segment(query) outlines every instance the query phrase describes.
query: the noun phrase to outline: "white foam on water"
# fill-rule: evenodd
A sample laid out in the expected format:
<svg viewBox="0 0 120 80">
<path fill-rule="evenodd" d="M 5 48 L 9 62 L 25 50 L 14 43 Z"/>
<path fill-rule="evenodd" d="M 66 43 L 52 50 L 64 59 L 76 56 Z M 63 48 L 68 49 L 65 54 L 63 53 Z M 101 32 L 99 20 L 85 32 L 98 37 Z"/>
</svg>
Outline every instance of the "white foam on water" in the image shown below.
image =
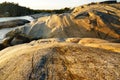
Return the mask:
<svg viewBox="0 0 120 80">
<path fill-rule="evenodd" d="M 20 17 L 8 17 L 0 18 L 0 22 L 9 21 L 19 19 L 24 19 L 29 21 L 33 21 L 34 19 L 30 16 L 22 16 Z"/>
</svg>

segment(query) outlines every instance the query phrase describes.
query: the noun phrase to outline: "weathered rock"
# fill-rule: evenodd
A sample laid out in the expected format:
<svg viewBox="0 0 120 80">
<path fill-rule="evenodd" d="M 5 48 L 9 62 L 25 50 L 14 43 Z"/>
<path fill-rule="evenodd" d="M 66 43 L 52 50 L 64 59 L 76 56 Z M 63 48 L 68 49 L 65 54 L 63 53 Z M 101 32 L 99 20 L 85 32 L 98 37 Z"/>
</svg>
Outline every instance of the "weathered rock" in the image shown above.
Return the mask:
<svg viewBox="0 0 120 80">
<path fill-rule="evenodd" d="M 84 44 L 93 43 L 110 43 L 110 42 L 105 40 L 94 38 L 82 38 L 79 42 L 80 44 Z"/>
<path fill-rule="evenodd" d="M 12 38 L 12 42 L 11 42 L 13 45 L 25 42 L 30 40 L 28 39 L 48 38 L 52 38 L 50 39 L 43 39 L 35 41 L 30 42 L 30 43 L 18 45 L 6 48 L 0 51 L 0 80 L 92 80 L 119 80 L 120 78 L 120 43 L 112 43 L 108 41 L 97 39 L 95 38 L 101 38 L 109 40 L 110 39 L 120 39 L 119 29 L 120 29 L 119 19 L 120 15 L 119 4 L 116 8 L 115 4 L 110 5 L 112 4 L 106 5 L 101 4 L 95 5 L 87 5 L 81 8 L 75 9 L 75 12 L 70 14 L 63 14 L 57 15 L 57 14 L 45 17 L 40 18 L 26 26 L 22 27 L 10 32 L 5 36 Z M 0 44 L 1 48 L 4 48 L 3 44 Z M 9 38 L 8 41 L 6 38 L 5 42 L 9 43 Z M 92 38 L 82 38 L 84 37 L 94 37 Z M 78 38 L 73 38 L 76 37 Z"/>
<path fill-rule="evenodd" d="M 120 39 L 120 32 L 119 34 L 120 30 L 119 32 L 120 28 L 120 23 L 119 19 L 120 15 L 119 16 L 120 12 L 120 9 L 117 7 L 120 7 L 120 4 L 118 3 L 114 4 L 107 4 L 105 5 L 101 4 L 91 5 L 87 7 L 83 8 L 79 7 L 75 8 L 73 12 L 71 13 L 76 17 L 74 18 L 78 20 L 77 22 L 78 26 L 79 24 L 86 28 L 86 29 L 91 31 L 95 31 L 98 36 L 103 39 L 107 39 L 111 37 L 113 38 L 117 38 Z"/>
<path fill-rule="evenodd" d="M 25 43 L 30 42 L 30 39 L 27 37 L 23 35 L 16 35 L 10 43 L 10 45 L 15 45 Z"/>
<path fill-rule="evenodd" d="M 74 43 L 58 42 L 56 40 L 58 39 L 51 39 L 51 41 L 55 41 L 56 42 L 54 43 L 49 40 L 45 42 L 42 39 L 42 42 L 38 43 L 39 41 L 35 42 L 37 41 L 31 42 L 33 43 L 19 45 L 7 48 L 1 51 L 0 52 L 0 80 L 54 80 L 52 79 L 59 80 L 64 80 L 62 79 L 69 80 L 82 80 L 84 79 L 89 80 L 93 79 L 97 80 L 101 79 L 102 80 L 106 79 L 109 80 L 115 80 L 120 79 L 119 74 L 120 76 L 120 65 L 119 67 L 120 61 L 120 54 L 118 53 L 113 52 L 101 49 L 92 48 L 88 47 L 80 46 L 82 45 Z"/>
<path fill-rule="evenodd" d="M 5 48 L 10 46 L 10 43 L 12 39 L 11 37 L 7 37 L 1 41 L 0 46 L 0 50 L 4 49 Z"/>
<path fill-rule="evenodd" d="M 11 37 L 7 37 L 3 39 L 2 42 L 4 45 L 8 46 L 13 38 Z"/>
<path fill-rule="evenodd" d="M 30 21 L 22 19 L 18 19 L 20 20 L 14 20 L 10 21 L 0 22 L 0 29 L 3 28 L 8 28 L 20 26 L 30 22 Z"/>
<path fill-rule="evenodd" d="M 73 43 L 79 43 L 79 41 L 83 38 L 68 38 L 64 41 L 68 42 Z"/>
<path fill-rule="evenodd" d="M 79 43 L 80 44 L 86 46 L 93 47 L 97 48 L 104 49 L 111 51 L 118 52 L 120 53 L 120 43 L 114 43 L 104 40 L 92 38 L 84 38 L 80 40 Z"/>
<path fill-rule="evenodd" d="M 119 21 L 120 13 L 120 9 L 118 7 L 120 6 L 119 3 L 115 3 L 117 4 L 107 4 L 87 5 L 83 8 L 79 7 L 75 8 L 73 12 L 71 14 L 67 13 L 59 14 L 55 14 L 48 16 L 42 17 L 35 21 L 29 24 L 29 25 L 19 29 L 23 35 L 23 33 L 25 34 L 33 39 L 50 38 L 70 38 L 74 37 L 85 38 L 87 37 L 92 38 L 99 38 L 109 40 L 113 39 L 116 40 L 116 39 L 120 40 L 120 19 Z"/>
<path fill-rule="evenodd" d="M 52 14 L 48 13 L 43 13 L 45 12 L 37 14 L 29 15 L 35 19 L 37 19 L 44 16 L 48 16 Z"/>
</svg>

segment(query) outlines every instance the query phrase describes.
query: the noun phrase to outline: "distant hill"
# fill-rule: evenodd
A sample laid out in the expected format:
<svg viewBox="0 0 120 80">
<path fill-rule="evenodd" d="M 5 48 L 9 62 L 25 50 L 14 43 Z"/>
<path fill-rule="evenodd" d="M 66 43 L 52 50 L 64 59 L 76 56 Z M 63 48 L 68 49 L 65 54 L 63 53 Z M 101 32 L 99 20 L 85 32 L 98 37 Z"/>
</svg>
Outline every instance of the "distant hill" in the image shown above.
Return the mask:
<svg viewBox="0 0 120 80">
<path fill-rule="evenodd" d="M 19 4 L 7 2 L 4 2 L 0 4 L 0 17 L 7 17 L 12 16 L 10 17 L 15 16 L 21 16 L 34 14 L 43 12 L 52 13 L 62 13 L 66 11 L 69 11 L 71 9 L 67 8 L 66 8 L 58 10 L 35 10 L 25 7 L 19 5 Z"/>
<path fill-rule="evenodd" d="M 25 7 L 19 6 L 19 4 L 12 3 L 6 2 L 2 3 L 0 5 L 0 17 L 9 16 L 19 16 L 31 14 L 37 13 L 37 12 L 31 9 Z"/>
</svg>

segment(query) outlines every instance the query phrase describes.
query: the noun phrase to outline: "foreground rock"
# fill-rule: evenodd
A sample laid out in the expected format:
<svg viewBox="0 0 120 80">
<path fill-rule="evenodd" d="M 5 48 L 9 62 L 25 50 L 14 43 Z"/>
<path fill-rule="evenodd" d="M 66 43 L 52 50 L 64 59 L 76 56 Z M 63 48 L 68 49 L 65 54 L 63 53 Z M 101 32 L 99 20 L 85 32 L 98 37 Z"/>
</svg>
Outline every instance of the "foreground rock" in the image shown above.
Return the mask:
<svg viewBox="0 0 120 80">
<path fill-rule="evenodd" d="M 86 47 L 79 45 L 81 44 L 73 43 L 69 42 L 71 41 L 75 41 L 75 39 L 57 39 L 53 38 L 55 39 L 46 39 L 42 40 L 34 41 L 28 44 L 24 44 L 11 47 L 5 49 L 1 51 L 0 52 L 0 80 L 54 80 L 52 79 L 59 80 L 64 80 L 62 79 L 69 80 L 92 80 L 90 79 L 99 80 L 106 80 L 104 79 L 111 80 L 119 80 L 120 78 L 120 54 L 118 53 L 113 52 L 101 49 Z"/>
<path fill-rule="evenodd" d="M 22 19 L 17 19 L 19 20 L 14 20 L 10 21 L 0 22 L 0 29 L 3 28 L 10 28 L 20 26 L 30 22 L 30 21 Z"/>
</svg>

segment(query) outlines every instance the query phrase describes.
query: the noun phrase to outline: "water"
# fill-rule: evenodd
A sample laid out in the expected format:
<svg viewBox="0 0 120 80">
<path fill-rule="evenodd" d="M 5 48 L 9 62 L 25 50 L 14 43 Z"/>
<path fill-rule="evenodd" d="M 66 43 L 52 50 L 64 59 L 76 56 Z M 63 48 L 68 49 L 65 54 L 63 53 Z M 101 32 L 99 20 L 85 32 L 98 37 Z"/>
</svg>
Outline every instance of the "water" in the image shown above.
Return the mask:
<svg viewBox="0 0 120 80">
<path fill-rule="evenodd" d="M 0 18 L 0 22 L 9 21 L 19 19 L 24 19 L 29 21 L 33 21 L 34 19 L 32 17 L 28 16 L 23 16 L 19 17 L 8 17 Z"/>
<path fill-rule="evenodd" d="M 8 21 L 13 20 L 19 19 L 23 19 L 31 21 L 35 20 L 31 17 L 29 16 L 23 16 L 21 17 L 10 17 L 0 18 L 0 22 Z M 17 28 L 19 28 L 15 26 L 14 28 L 6 28 L 0 29 L 0 43 L 1 41 L 2 40 L 3 40 L 6 34 L 11 31 Z"/>
</svg>

